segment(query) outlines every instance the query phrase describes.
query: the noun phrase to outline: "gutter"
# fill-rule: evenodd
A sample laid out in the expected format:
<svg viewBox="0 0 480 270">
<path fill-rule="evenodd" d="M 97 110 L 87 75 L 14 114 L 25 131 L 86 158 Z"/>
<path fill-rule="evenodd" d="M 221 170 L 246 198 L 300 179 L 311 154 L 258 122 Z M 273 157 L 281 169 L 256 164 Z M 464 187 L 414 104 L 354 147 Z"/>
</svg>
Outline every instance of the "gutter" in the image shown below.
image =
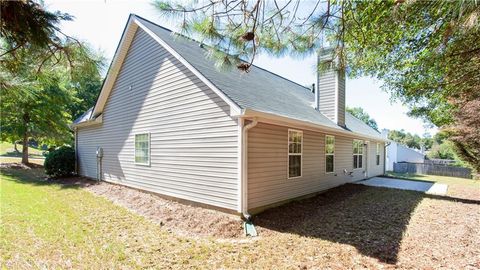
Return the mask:
<svg viewBox="0 0 480 270">
<path fill-rule="evenodd" d="M 85 121 L 81 122 L 77 124 L 71 124 L 71 126 L 69 126 L 73 129 L 80 127 L 91 126 L 89 125 L 99 124 L 103 122 L 103 114 L 100 114 L 100 115 L 94 118 L 91 118 Z"/>
<path fill-rule="evenodd" d="M 233 117 L 242 118 L 256 118 L 259 120 L 257 121 L 273 124 L 288 126 L 295 126 L 307 130 L 324 132 L 327 131 L 338 134 L 344 135 L 348 137 L 360 137 L 386 143 L 389 141 L 380 137 L 375 137 L 365 134 L 360 133 L 356 133 L 352 131 L 348 131 L 340 128 L 331 127 L 331 126 L 317 124 L 307 121 L 300 120 L 278 115 L 276 114 L 257 111 L 250 109 L 243 109 L 241 115 L 236 115 Z"/>
<path fill-rule="evenodd" d="M 243 217 L 250 222 L 251 216 L 248 212 L 248 153 L 248 130 L 254 127 L 258 124 L 258 120 L 254 117 L 251 122 L 247 125 L 243 126 L 242 133 L 242 170 L 241 185 L 242 189 L 241 212 Z"/>
</svg>

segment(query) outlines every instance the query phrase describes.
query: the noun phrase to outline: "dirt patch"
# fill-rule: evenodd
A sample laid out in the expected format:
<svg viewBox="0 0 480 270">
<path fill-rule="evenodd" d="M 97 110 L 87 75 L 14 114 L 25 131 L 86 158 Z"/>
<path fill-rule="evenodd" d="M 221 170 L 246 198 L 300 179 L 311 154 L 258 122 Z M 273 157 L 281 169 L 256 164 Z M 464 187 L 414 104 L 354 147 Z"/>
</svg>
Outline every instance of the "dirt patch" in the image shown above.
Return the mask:
<svg viewBox="0 0 480 270">
<path fill-rule="evenodd" d="M 85 189 L 97 195 L 103 196 L 117 204 L 122 206 L 161 225 L 168 230 L 184 236 L 195 237 L 199 236 L 204 237 L 213 237 L 227 239 L 243 237 L 243 232 L 242 223 L 240 217 L 214 210 L 188 205 L 162 198 L 156 195 L 123 186 L 112 184 L 105 182 L 101 182 L 97 184 L 83 184 Z M 83 183 L 87 180 L 80 178 L 74 178 L 69 181 Z"/>
</svg>

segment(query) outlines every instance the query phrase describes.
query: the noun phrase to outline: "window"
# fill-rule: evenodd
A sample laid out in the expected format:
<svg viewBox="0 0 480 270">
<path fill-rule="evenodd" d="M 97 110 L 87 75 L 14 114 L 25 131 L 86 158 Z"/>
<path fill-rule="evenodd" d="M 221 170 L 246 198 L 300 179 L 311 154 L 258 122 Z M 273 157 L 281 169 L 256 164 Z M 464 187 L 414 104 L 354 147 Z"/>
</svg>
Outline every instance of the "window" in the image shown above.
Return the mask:
<svg viewBox="0 0 480 270">
<path fill-rule="evenodd" d="M 363 150 L 364 152 L 363 141 L 361 140 L 354 140 L 353 143 L 353 168 L 355 169 L 362 168 L 363 166 Z"/>
<path fill-rule="evenodd" d="M 380 143 L 377 143 L 376 146 L 376 165 L 380 165 Z"/>
<path fill-rule="evenodd" d="M 288 133 L 288 178 L 301 177 L 302 173 L 302 153 L 303 135 L 303 131 L 289 130 Z"/>
<path fill-rule="evenodd" d="M 326 135 L 325 140 L 325 156 L 326 168 L 325 166 L 326 173 L 329 173 L 334 172 L 334 162 L 335 142 L 335 138 L 334 136 Z"/>
<path fill-rule="evenodd" d="M 135 162 L 136 164 L 149 165 L 150 163 L 150 134 L 148 133 L 143 133 L 141 134 L 136 134 L 135 137 Z"/>
</svg>

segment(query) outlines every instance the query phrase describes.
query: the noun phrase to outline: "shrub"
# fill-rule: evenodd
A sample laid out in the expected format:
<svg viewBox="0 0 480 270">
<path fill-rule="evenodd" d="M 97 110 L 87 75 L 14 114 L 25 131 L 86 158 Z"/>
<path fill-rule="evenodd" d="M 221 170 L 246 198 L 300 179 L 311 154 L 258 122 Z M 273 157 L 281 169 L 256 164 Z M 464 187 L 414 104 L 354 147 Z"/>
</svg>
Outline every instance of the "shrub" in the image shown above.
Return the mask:
<svg viewBox="0 0 480 270">
<path fill-rule="evenodd" d="M 68 146 L 63 146 L 49 152 L 46 157 L 44 164 L 45 172 L 48 176 L 55 177 L 59 177 L 70 176 L 74 174 L 75 168 L 75 152 L 73 148 Z"/>
</svg>

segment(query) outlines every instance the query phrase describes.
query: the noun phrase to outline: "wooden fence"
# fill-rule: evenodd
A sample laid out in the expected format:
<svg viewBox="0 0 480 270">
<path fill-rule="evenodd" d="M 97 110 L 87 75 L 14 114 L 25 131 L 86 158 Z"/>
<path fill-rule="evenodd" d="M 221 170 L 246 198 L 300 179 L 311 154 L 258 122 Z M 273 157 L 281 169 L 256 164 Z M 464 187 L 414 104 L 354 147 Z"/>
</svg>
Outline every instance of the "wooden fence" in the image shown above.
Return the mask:
<svg viewBox="0 0 480 270">
<path fill-rule="evenodd" d="M 394 172 L 401 173 L 421 174 L 432 175 L 447 176 L 465 178 L 471 179 L 472 175 L 471 169 L 467 168 L 451 166 L 439 165 L 428 164 L 418 163 L 405 163 L 394 163 Z"/>
</svg>

